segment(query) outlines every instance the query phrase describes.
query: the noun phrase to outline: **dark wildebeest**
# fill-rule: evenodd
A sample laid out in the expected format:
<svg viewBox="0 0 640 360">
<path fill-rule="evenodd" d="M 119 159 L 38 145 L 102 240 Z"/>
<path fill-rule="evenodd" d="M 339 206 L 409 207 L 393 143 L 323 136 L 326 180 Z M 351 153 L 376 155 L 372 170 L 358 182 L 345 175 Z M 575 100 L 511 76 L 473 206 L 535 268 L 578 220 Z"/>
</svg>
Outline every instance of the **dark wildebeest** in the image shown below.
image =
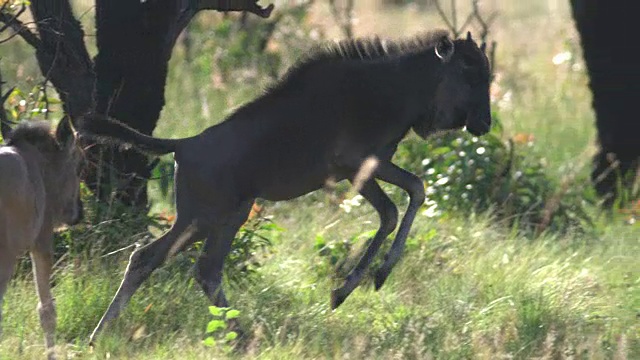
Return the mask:
<svg viewBox="0 0 640 360">
<path fill-rule="evenodd" d="M 54 359 L 53 347 L 56 318 L 54 302 L 49 284 L 53 261 L 53 230 L 63 224 L 72 225 L 76 224 L 83 218 L 83 208 L 79 193 L 79 167 L 81 163 L 81 151 L 76 145 L 75 137 L 67 119 L 63 119 L 57 129 L 55 134 L 51 134 L 49 122 L 23 122 L 5 135 L 6 144 L 0 147 L 0 323 L 2 299 L 13 273 L 17 261 L 24 253 L 29 252 L 33 263 L 33 270 L 39 301 L 38 308 L 41 325 L 45 334 L 45 344 L 49 359 Z"/>
<path fill-rule="evenodd" d="M 212 302 L 218 306 L 228 306 L 221 285 L 223 262 L 230 249 L 234 236 L 247 217 L 255 198 L 275 201 L 291 199 L 321 188 L 330 179 L 355 181 L 363 163 L 367 163 L 369 176 L 363 179 L 358 191 L 379 212 L 380 226 L 363 255 L 342 286 L 332 292 L 332 308 L 339 306 L 358 284 L 382 243 L 397 228 L 398 210 L 375 180 L 381 180 L 398 186 L 408 192 L 410 201 L 395 238 L 383 264 L 376 274 L 375 287 L 379 289 L 400 257 L 413 220 L 424 199 L 423 183 L 418 177 L 394 165 L 390 160 L 402 138 L 412 129 L 423 138 L 437 130 L 466 128 L 471 134 L 480 135 L 489 131 L 491 121 L 489 97 L 490 70 L 487 57 L 471 38 L 451 40 L 446 31 L 435 31 L 410 41 L 386 42 L 379 40 L 348 40 L 316 52 L 290 69 L 281 81 L 257 99 L 241 107 L 225 121 L 209 128 L 198 135 L 184 139 L 158 139 L 144 135 L 116 121 L 96 115 L 84 123 L 86 135 L 132 145 L 154 154 L 175 153 L 176 171 L 175 175 L 176 221 L 172 228 L 157 240 L 134 251 L 131 255 L 124 278 L 112 302 L 91 336 L 91 342 L 105 324 L 116 317 L 143 281 L 170 256 L 184 249 L 200 238 L 206 238 L 204 249 L 196 264 L 196 278 Z"/>
</svg>

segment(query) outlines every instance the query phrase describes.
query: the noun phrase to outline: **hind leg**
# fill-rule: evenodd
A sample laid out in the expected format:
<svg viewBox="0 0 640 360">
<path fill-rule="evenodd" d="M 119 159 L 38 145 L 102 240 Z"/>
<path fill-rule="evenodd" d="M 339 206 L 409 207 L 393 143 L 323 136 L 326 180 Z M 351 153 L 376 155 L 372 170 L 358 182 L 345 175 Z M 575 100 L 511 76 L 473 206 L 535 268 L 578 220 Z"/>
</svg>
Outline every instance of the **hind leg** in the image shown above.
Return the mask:
<svg viewBox="0 0 640 360">
<path fill-rule="evenodd" d="M 245 202 L 229 215 L 222 218 L 217 223 L 210 231 L 204 246 L 203 251 L 196 264 L 196 278 L 198 282 L 207 296 L 214 305 L 220 307 L 227 307 L 228 303 L 221 285 L 222 281 L 224 260 L 230 251 L 234 237 L 239 229 L 246 220 L 254 200 Z"/>
<path fill-rule="evenodd" d="M 13 274 L 15 268 L 16 258 L 7 254 L 4 249 L 0 249 L 0 339 L 2 332 L 2 314 L 3 298 Z"/>
<path fill-rule="evenodd" d="M 45 338 L 45 346 L 47 353 L 47 358 L 51 360 L 55 358 L 54 353 L 54 342 L 56 323 L 56 312 L 54 300 L 51 292 L 50 281 L 50 277 L 52 272 L 53 258 L 52 233 L 47 231 L 42 236 L 48 239 L 40 238 L 35 247 L 30 253 L 33 265 L 33 271 L 36 288 L 39 299 L 38 307 L 37 308 L 41 325 Z"/>
<path fill-rule="evenodd" d="M 97 335 L 107 323 L 116 318 L 125 307 L 135 292 L 157 267 L 164 263 L 166 259 L 172 255 L 183 250 L 194 242 L 199 234 L 197 222 L 189 223 L 178 218 L 172 228 L 161 237 L 149 244 L 137 249 L 132 253 L 123 279 L 120 286 L 107 310 L 89 338 L 92 345 Z"/>
<path fill-rule="evenodd" d="M 360 259 L 356 266 L 349 274 L 341 287 L 333 290 L 331 296 L 331 309 L 337 308 L 358 285 L 366 269 L 370 264 L 374 258 L 383 242 L 395 228 L 397 224 L 398 212 L 396 207 L 393 203 L 380 187 L 375 179 L 369 179 L 363 185 L 359 193 L 374 207 L 380 218 L 380 226 L 367 248 L 365 253 Z"/>
</svg>

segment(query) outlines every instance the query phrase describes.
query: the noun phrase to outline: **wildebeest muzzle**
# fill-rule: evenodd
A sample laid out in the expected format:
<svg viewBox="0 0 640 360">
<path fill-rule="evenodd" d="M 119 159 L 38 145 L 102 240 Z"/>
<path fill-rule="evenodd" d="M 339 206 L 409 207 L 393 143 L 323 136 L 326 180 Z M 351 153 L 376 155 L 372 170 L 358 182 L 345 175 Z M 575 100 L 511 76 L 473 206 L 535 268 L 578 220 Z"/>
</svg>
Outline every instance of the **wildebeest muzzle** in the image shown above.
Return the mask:
<svg viewBox="0 0 640 360">
<path fill-rule="evenodd" d="M 482 111 L 472 112 L 468 114 L 466 122 L 466 128 L 468 132 L 475 136 L 480 136 L 485 134 L 489 132 L 491 125 L 491 114 L 489 110 Z"/>
</svg>

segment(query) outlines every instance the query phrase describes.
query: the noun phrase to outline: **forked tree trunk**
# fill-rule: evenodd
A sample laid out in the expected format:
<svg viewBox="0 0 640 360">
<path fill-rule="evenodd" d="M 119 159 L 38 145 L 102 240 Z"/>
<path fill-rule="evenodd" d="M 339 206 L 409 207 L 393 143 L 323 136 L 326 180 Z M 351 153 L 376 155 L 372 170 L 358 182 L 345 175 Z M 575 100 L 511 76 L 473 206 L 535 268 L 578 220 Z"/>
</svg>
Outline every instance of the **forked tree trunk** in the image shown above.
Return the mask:
<svg viewBox="0 0 640 360">
<path fill-rule="evenodd" d="M 176 38 L 171 38 L 170 33 L 178 15 L 176 1 L 150 1 L 146 2 L 134 1 L 98 0 L 96 6 L 97 43 L 99 51 L 95 59 L 96 84 L 95 89 L 95 112 L 109 115 L 146 134 L 151 134 L 155 127 L 164 103 L 164 91 L 169 58 Z M 89 158 L 95 163 L 108 165 L 93 168 L 88 174 L 86 181 L 97 193 L 100 198 L 105 199 L 115 191 L 115 196 L 124 203 L 142 205 L 147 203 L 146 183 L 150 173 L 148 158 L 133 149 L 123 150 L 112 147 L 96 146 L 87 151 Z"/>
<path fill-rule="evenodd" d="M 638 102 L 640 98 L 640 42 L 637 38 L 637 30 L 635 26 L 638 17 L 629 2 L 623 1 L 593 0 L 571 0 L 573 15 L 581 40 L 585 60 L 589 76 L 598 133 L 599 150 L 594 159 L 592 177 L 598 194 L 605 198 L 605 205 L 611 206 L 622 193 L 620 189 L 630 190 L 637 173 L 640 156 L 640 116 L 638 112 Z"/>
<path fill-rule="evenodd" d="M 29 6 L 36 24 L 37 34 L 32 33 L 15 19 L 3 12 L 0 16 L 0 21 L 20 31 L 22 38 L 35 48 L 39 66 L 44 76 L 53 84 L 60 96 L 65 113 L 75 120 L 90 111 L 108 114 L 146 134 L 151 134 L 155 127 L 164 103 L 164 91 L 169 59 L 177 37 L 198 11 L 207 9 L 223 11 L 248 11 L 265 18 L 270 16 L 273 5 L 261 9 L 254 0 L 155 0 L 139 1 L 117 0 L 96 0 L 96 26 L 98 53 L 94 62 L 90 59 L 84 41 L 84 34 L 80 24 L 74 16 L 69 0 L 32 0 Z M 114 194 L 116 199 L 131 205 L 145 206 L 147 202 L 146 184 L 150 171 L 147 158 L 134 150 L 122 150 L 102 145 L 86 144 L 88 160 L 93 166 L 89 167 L 86 177 L 87 184 L 101 200 L 110 200 Z"/>
</svg>

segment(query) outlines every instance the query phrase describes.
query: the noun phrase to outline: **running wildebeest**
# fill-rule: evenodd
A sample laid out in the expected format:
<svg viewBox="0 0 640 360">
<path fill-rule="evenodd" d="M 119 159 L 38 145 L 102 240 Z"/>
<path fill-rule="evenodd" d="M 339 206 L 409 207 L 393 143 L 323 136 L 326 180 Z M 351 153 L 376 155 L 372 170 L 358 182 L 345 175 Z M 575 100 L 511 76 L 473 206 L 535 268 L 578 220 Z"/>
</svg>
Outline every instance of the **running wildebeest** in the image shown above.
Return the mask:
<svg viewBox="0 0 640 360">
<path fill-rule="evenodd" d="M 218 306 L 228 306 L 221 284 L 223 262 L 230 249 L 234 236 L 246 219 L 256 198 L 277 201 L 291 199 L 321 188 L 330 179 L 355 181 L 363 163 L 369 164 L 369 176 L 363 179 L 358 191 L 375 208 L 380 218 L 380 226 L 363 255 L 342 286 L 332 291 L 331 305 L 335 310 L 355 288 L 383 242 L 397 228 L 398 210 L 376 181 L 381 180 L 398 186 L 409 194 L 410 201 L 394 241 L 375 277 L 375 288 L 380 288 L 401 256 L 409 230 L 425 195 L 422 180 L 390 162 L 399 143 L 411 129 L 424 138 L 436 131 L 464 128 L 476 136 L 488 132 L 491 121 L 489 97 L 490 72 L 488 58 L 467 33 L 467 39 L 451 39 L 446 31 L 434 31 L 407 41 L 347 40 L 317 51 L 291 68 L 281 81 L 255 100 L 238 109 L 224 121 L 195 136 L 183 139 L 160 139 L 147 136 L 102 115 L 88 115 L 79 132 L 100 141 L 107 141 L 133 146 L 153 154 L 174 153 L 176 166 L 175 181 L 176 221 L 172 228 L 156 241 L 137 249 L 132 253 L 121 285 L 107 310 L 91 336 L 91 343 L 105 324 L 117 317 L 139 287 L 166 259 L 191 245 L 195 240 L 206 238 L 205 245 L 196 265 L 196 278 L 211 301 Z"/>
<path fill-rule="evenodd" d="M 24 253 L 29 252 L 32 260 L 33 272 L 39 300 L 38 308 L 41 325 L 45 336 L 45 344 L 49 359 L 53 359 L 54 334 L 56 325 L 56 312 L 49 282 L 53 263 L 53 230 L 63 224 L 74 225 L 81 221 L 83 214 L 83 208 L 79 193 L 79 167 L 81 163 L 81 150 L 76 145 L 75 136 L 68 120 L 63 119 L 53 135 L 48 122 L 22 122 L 5 135 L 6 144 L 0 147 L 0 324 L 2 319 L 1 309 L 2 299 L 17 262 Z"/>
</svg>

